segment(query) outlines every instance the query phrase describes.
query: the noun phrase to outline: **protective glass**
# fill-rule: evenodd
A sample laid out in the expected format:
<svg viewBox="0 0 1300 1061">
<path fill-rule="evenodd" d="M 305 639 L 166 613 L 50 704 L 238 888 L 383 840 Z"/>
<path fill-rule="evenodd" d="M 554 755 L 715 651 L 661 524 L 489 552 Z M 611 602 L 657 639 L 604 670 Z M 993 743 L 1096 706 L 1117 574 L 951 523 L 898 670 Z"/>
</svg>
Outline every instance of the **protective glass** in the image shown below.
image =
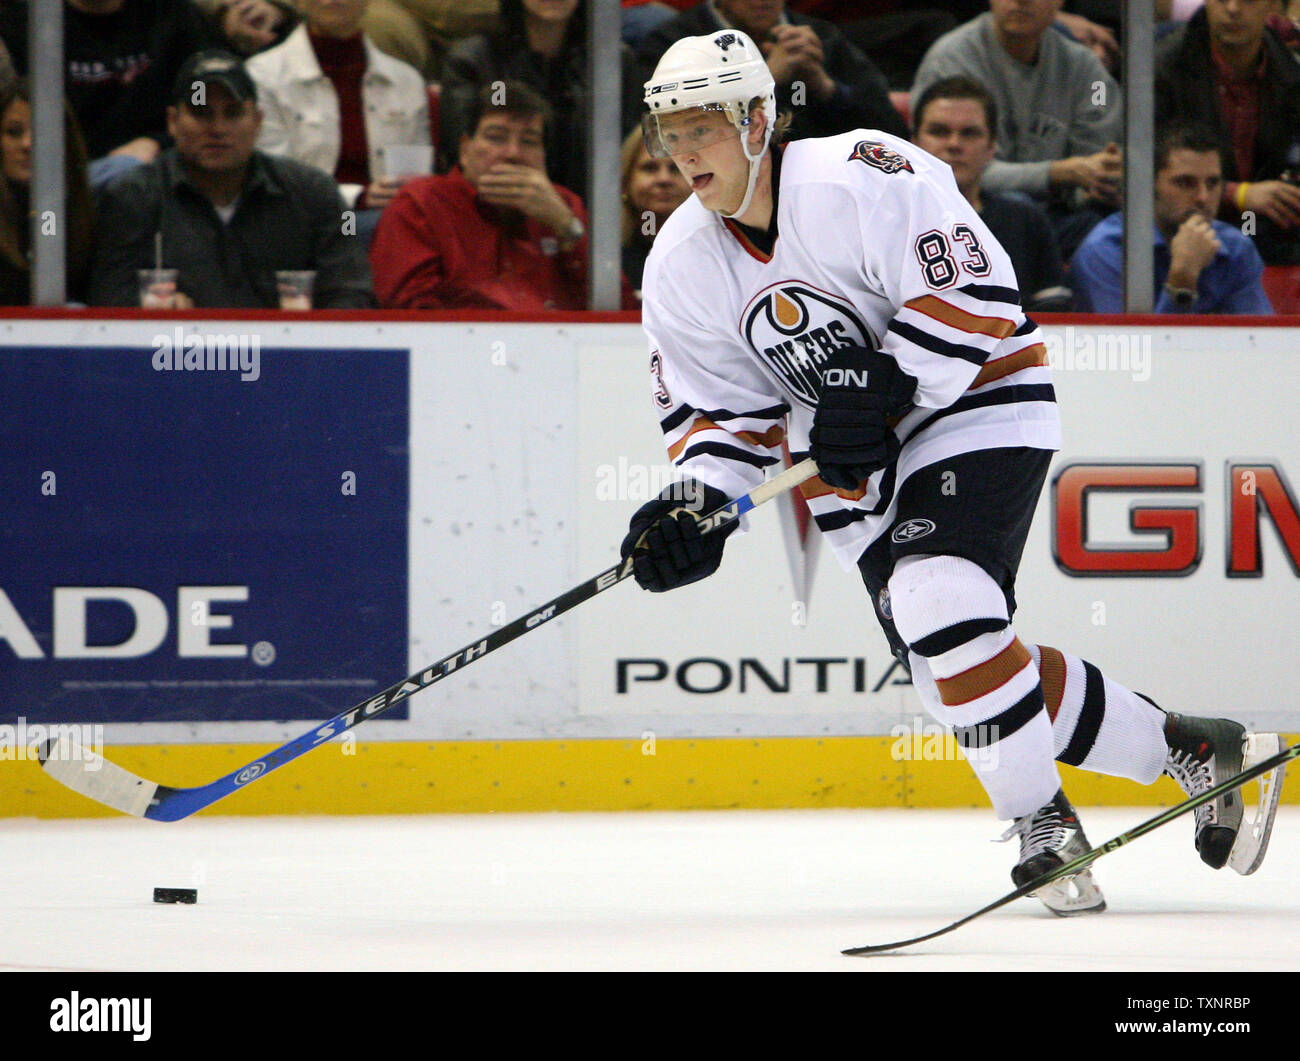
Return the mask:
<svg viewBox="0 0 1300 1061">
<path fill-rule="evenodd" d="M 675 155 L 690 154 L 737 135 L 737 130 L 721 105 L 703 105 L 685 110 L 662 114 L 651 112 L 642 117 L 642 130 L 647 153 L 654 158 L 663 158 Z"/>
</svg>

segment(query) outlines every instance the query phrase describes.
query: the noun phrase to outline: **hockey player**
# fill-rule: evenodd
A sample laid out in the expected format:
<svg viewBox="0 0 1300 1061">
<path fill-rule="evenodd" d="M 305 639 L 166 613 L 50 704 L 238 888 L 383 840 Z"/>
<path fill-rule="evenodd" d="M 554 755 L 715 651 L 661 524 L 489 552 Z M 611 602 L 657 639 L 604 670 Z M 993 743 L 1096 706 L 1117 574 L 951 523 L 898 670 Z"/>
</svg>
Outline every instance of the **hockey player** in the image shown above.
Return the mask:
<svg viewBox="0 0 1300 1061">
<path fill-rule="evenodd" d="M 663 225 L 646 265 L 643 293 L 654 401 L 670 456 L 687 478 L 635 512 L 622 547 L 642 588 L 661 592 L 703 579 L 718 567 L 729 530 L 702 536 L 693 517 L 757 486 L 787 441 L 796 459 L 811 454 L 821 472 L 803 488 L 812 514 L 845 568 L 858 567 L 884 631 L 930 713 L 952 730 L 1020 851 L 1012 876 L 1018 887 L 1090 850 L 1078 817 L 1062 790 L 1056 760 L 1149 785 L 1166 772 L 1194 795 L 1242 770 L 1245 731 L 1237 722 L 1168 713 L 1074 655 L 1021 640 L 1012 625 L 1015 577 L 1032 516 L 1061 431 L 1040 331 L 1022 312 L 1010 260 L 958 191 L 948 166 L 905 141 L 871 129 L 781 146 L 771 75 L 753 41 L 737 30 L 679 40 L 666 52 L 645 88 L 645 138 L 651 155 L 671 157 L 695 193 Z M 1268 831 L 1244 829 L 1241 793 L 1237 789 L 1196 812 L 1195 843 L 1202 859 L 1213 868 L 1257 866 Z M 1058 914 L 1103 910 L 1105 901 L 1087 870 L 1038 894 Z"/>
</svg>

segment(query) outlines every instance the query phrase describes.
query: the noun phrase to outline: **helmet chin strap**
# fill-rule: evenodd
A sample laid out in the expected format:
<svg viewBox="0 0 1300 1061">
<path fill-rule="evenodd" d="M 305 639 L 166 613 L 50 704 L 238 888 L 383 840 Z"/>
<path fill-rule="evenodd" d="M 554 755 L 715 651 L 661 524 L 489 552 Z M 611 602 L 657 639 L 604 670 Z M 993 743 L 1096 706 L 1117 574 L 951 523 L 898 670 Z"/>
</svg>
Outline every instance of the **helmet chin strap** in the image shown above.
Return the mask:
<svg viewBox="0 0 1300 1061">
<path fill-rule="evenodd" d="M 750 155 L 747 135 L 749 123 L 748 117 L 740 126 L 740 133 L 742 148 L 749 163 L 749 172 L 745 196 L 735 212 L 721 215 L 729 219 L 735 219 L 744 214 L 749 208 L 755 190 L 763 156 L 767 148 L 771 133 L 771 123 L 765 129 L 763 144 L 757 155 Z"/>
</svg>

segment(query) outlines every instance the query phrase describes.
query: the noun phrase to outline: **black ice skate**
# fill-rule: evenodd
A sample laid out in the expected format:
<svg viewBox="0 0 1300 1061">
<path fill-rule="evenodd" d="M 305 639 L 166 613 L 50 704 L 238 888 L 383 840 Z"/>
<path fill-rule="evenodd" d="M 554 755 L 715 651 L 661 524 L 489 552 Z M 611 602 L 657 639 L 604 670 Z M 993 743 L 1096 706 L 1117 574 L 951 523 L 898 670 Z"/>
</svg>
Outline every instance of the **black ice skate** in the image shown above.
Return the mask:
<svg viewBox="0 0 1300 1061">
<path fill-rule="evenodd" d="M 1175 779 L 1190 797 L 1200 794 L 1283 749 L 1279 734 L 1248 734 L 1242 725 L 1230 720 L 1193 717 L 1168 712 L 1164 730 L 1169 750 L 1164 772 Z M 1245 815 L 1243 791 L 1237 788 L 1195 809 L 1195 846 L 1203 862 L 1215 869 L 1228 865 L 1241 874 L 1253 873 L 1264 860 L 1285 772 L 1283 766 L 1259 778 L 1260 798 L 1253 817 Z"/>
<path fill-rule="evenodd" d="M 1061 789 L 1052 801 L 1031 814 L 1018 818 L 1002 837 L 1005 841 L 1018 834 L 1020 838 L 1020 858 L 1011 873 L 1014 884 L 1021 887 L 1091 850 L 1076 813 Z M 1103 911 L 1107 904 L 1089 869 L 1085 869 L 1077 874 L 1056 880 L 1032 893 L 1051 911 L 1061 917 Z"/>
</svg>

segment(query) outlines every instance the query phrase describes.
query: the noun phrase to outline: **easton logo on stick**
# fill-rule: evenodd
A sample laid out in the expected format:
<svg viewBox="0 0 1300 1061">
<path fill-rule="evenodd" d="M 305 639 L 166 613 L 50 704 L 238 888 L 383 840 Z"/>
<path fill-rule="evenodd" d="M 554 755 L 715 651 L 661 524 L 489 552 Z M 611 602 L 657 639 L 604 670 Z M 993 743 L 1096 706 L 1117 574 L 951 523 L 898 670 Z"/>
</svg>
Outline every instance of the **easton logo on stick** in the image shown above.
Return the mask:
<svg viewBox="0 0 1300 1061">
<path fill-rule="evenodd" d="M 889 174 L 905 171 L 910 173 L 914 172 L 910 163 L 903 155 L 879 142 L 865 140 L 857 143 L 853 151 L 846 161 L 859 161 Z"/>
</svg>

